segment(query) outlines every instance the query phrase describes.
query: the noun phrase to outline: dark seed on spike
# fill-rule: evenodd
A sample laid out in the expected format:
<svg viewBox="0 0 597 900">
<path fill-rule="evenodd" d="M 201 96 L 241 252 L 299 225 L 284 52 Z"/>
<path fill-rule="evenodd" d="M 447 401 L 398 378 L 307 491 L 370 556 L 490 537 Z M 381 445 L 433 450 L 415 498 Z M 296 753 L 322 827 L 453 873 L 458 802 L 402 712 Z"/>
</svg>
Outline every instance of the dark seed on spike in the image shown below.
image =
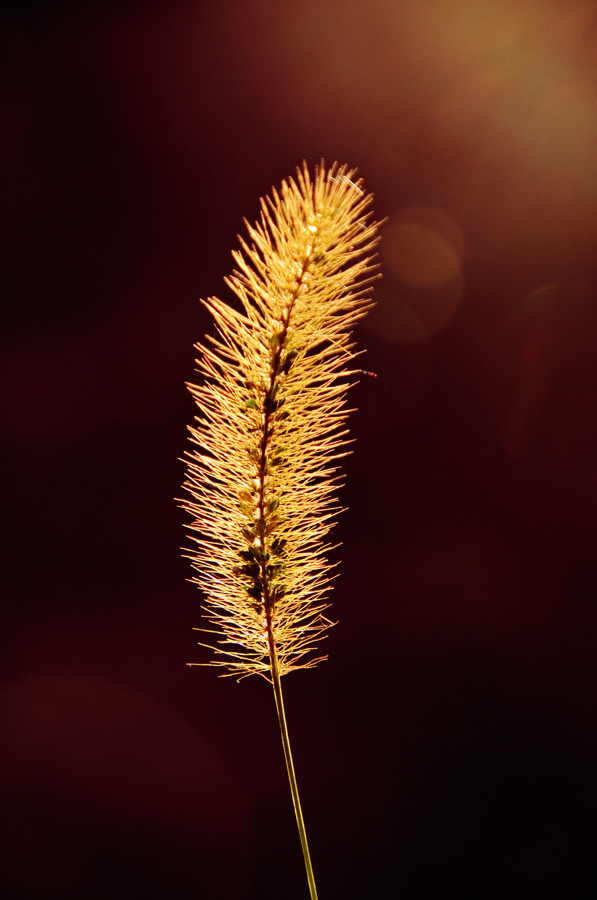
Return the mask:
<svg viewBox="0 0 597 900">
<path fill-rule="evenodd" d="M 277 556 L 281 555 L 284 550 L 286 544 L 286 540 L 278 537 L 272 542 L 271 546 L 271 550 L 273 554 Z"/>
</svg>

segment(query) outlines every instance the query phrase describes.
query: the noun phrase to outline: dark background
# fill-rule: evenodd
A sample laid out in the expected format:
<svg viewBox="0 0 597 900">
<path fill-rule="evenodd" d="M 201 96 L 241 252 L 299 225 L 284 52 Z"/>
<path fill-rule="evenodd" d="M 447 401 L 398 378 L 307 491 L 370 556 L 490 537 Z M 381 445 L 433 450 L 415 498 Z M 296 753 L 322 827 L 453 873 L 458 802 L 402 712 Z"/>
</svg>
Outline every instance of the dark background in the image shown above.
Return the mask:
<svg viewBox="0 0 597 900">
<path fill-rule="evenodd" d="M 11 900 L 63 900 L 143 897 L 293 900 L 307 895 L 270 688 L 257 678 L 238 684 L 184 663 L 209 659 L 190 628 L 200 623 L 200 599 L 181 554 L 184 515 L 176 506 L 192 403 L 183 383 L 193 378 L 193 343 L 212 328 L 198 297 L 228 296 L 222 283 L 243 217 L 255 218 L 259 199 L 304 159 L 357 165 L 385 226 L 377 309 L 356 336 L 377 379 L 364 376 L 352 394 L 354 453 L 347 461 L 333 615 L 340 621 L 327 642 L 328 663 L 286 679 L 287 708 L 320 898 L 582 898 L 595 896 L 596 718 L 595 612 L 597 513 L 597 6 L 590 0 L 348 0 L 171 2 L 19 3 L 3 14 L 0 56 L 3 499 L 2 716 L 0 895 Z"/>
</svg>

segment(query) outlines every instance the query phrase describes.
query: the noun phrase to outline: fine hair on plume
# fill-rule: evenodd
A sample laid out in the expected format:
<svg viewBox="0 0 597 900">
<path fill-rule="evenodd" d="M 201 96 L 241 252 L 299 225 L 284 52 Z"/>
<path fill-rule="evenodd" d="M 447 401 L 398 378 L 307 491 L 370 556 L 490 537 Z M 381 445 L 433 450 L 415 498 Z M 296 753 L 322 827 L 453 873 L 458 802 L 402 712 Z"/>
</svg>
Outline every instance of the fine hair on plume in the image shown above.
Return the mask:
<svg viewBox="0 0 597 900">
<path fill-rule="evenodd" d="M 201 384 L 188 386 L 199 410 L 190 432 L 193 448 L 185 454 L 187 498 L 181 504 L 193 517 L 189 527 L 193 548 L 187 553 L 197 574 L 192 580 L 202 589 L 208 624 L 216 657 L 209 663 L 240 679 L 256 673 L 272 683 L 311 899 L 317 895 L 292 759 L 280 678 L 293 670 L 313 667 L 323 659 L 316 644 L 331 626 L 326 599 L 333 578 L 327 537 L 340 510 L 336 494 L 342 480 L 337 463 L 348 451 L 346 392 L 360 369 L 350 367 L 357 356 L 351 334 L 354 326 L 372 306 L 371 283 L 377 276 L 375 257 L 379 225 L 371 219 L 371 198 L 352 169 L 335 163 L 327 168 L 322 161 L 312 178 L 306 163 L 261 202 L 260 219 L 253 225 L 245 221 L 246 237 L 239 237 L 240 249 L 232 252 L 236 268 L 225 281 L 239 300 L 241 309 L 213 297 L 203 302 L 215 320 L 215 334 L 196 346 Z"/>
</svg>

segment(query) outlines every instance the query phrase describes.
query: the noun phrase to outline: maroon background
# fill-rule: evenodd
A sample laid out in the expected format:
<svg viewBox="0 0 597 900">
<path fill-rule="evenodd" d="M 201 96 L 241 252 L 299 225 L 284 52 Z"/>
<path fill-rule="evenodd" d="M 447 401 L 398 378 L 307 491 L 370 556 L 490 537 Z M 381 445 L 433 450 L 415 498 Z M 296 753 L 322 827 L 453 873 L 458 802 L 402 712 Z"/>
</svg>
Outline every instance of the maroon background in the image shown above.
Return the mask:
<svg viewBox="0 0 597 900">
<path fill-rule="evenodd" d="M 597 345 L 597 11 L 593 2 L 378 0 L 20 4 L 3 17 L 0 59 L 2 283 L 3 628 L 0 792 L 6 811 L 0 848 L 0 894 L 10 900 L 146 897 L 290 900 L 307 896 L 270 690 L 258 680 L 236 683 L 184 663 L 207 659 L 190 628 L 200 623 L 200 598 L 179 555 L 184 517 L 175 505 L 192 405 L 183 383 L 193 377 L 193 344 L 211 327 L 197 297 L 225 293 L 222 283 L 243 217 L 255 218 L 258 198 L 301 163 L 336 159 L 358 166 L 382 218 L 416 204 L 439 209 L 461 229 L 461 294 L 442 328 L 406 341 L 363 326 L 356 336 L 377 379 L 364 377 L 353 392 L 355 452 L 346 463 L 340 575 L 332 598 L 339 624 L 328 641 L 329 662 L 285 682 L 290 727 L 321 898 L 582 898 L 595 896 L 596 729 Z M 420 302 L 398 283 L 388 253 L 379 304 Z"/>
</svg>

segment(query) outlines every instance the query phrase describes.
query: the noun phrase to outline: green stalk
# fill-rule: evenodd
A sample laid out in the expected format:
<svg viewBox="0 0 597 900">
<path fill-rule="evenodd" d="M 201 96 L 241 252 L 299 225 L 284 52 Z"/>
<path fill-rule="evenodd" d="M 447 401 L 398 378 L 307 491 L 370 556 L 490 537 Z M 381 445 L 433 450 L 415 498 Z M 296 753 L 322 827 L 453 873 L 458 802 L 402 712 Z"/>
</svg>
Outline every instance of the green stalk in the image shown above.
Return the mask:
<svg viewBox="0 0 597 900">
<path fill-rule="evenodd" d="M 317 900 L 317 893 L 304 822 L 290 745 L 282 692 L 281 681 L 275 644 L 270 629 L 269 636 L 269 646 L 272 681 L 285 760 L 301 845 L 310 893 L 311 900 Z"/>
</svg>

